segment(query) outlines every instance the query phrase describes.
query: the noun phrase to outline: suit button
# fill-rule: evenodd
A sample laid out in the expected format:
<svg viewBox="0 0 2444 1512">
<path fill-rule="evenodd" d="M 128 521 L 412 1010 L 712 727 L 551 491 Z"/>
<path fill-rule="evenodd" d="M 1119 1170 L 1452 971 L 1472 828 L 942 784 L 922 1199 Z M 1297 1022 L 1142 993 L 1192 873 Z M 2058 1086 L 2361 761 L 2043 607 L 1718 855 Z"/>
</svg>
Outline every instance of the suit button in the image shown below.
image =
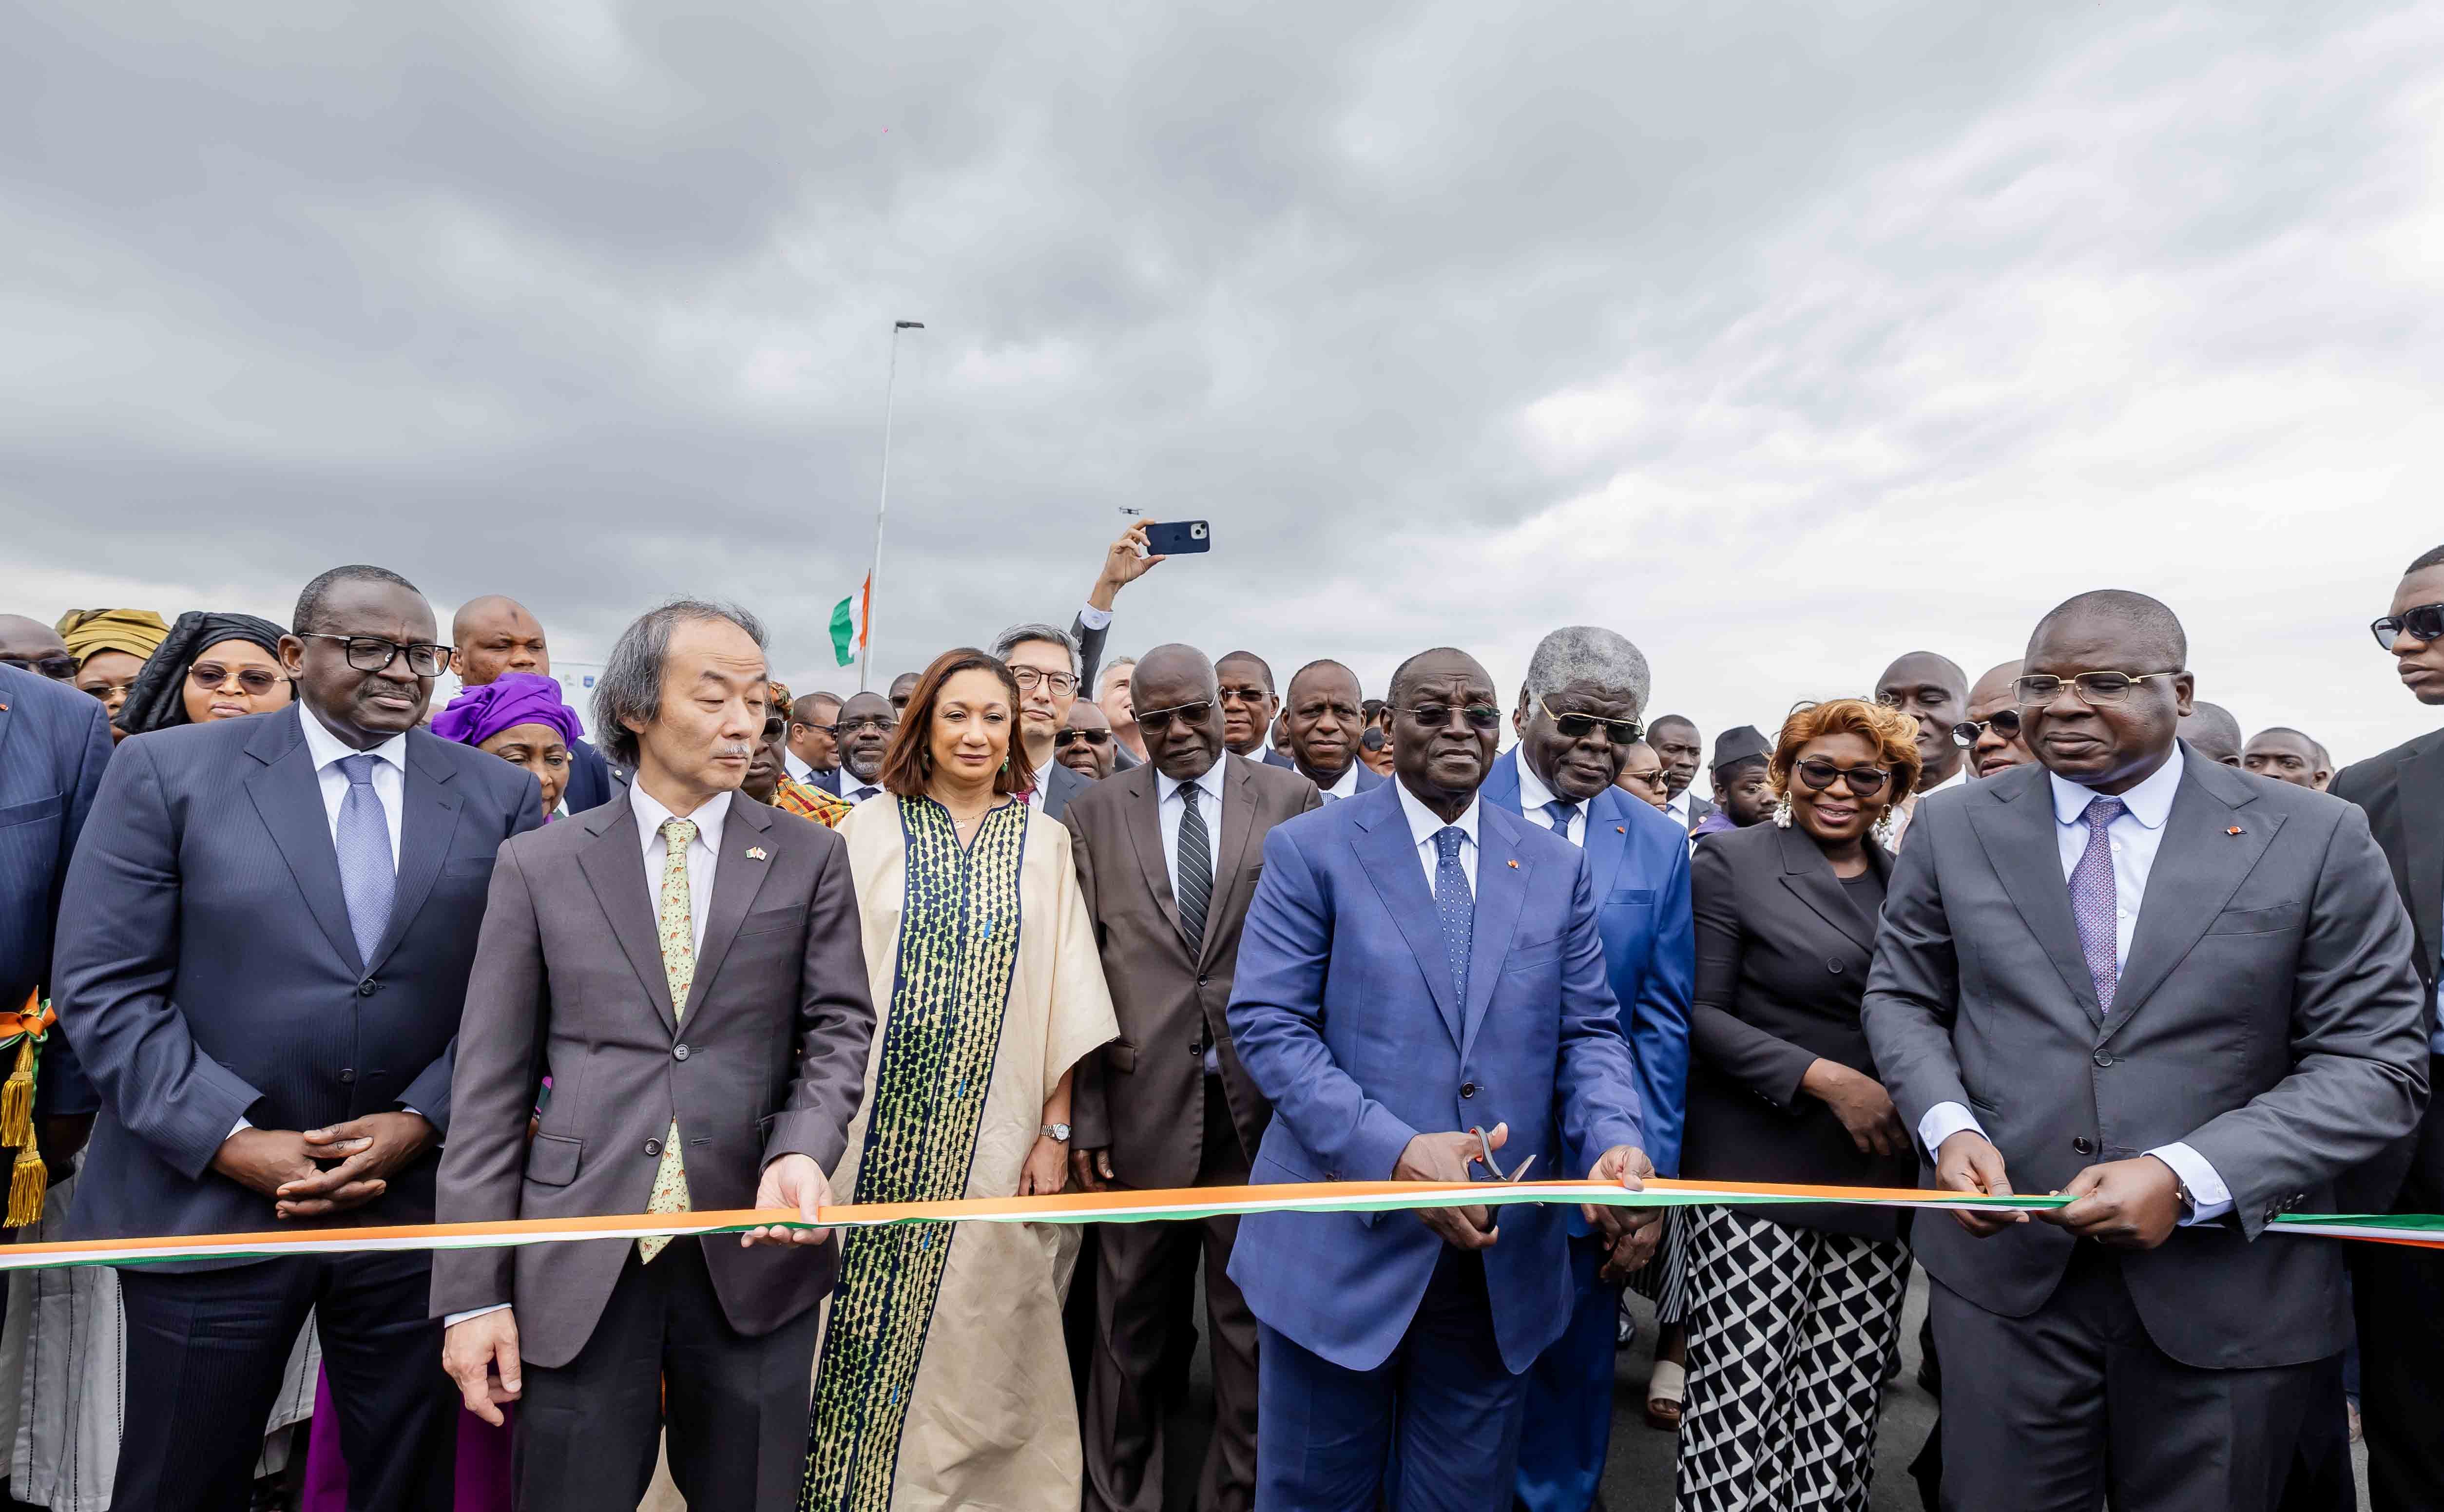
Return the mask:
<svg viewBox="0 0 2444 1512">
<path fill-rule="evenodd" d="M 1205 1047 L 1202 1042 L 1193 1042 L 1188 1048 L 1190 1055 L 1194 1058 L 1201 1060 L 1205 1051 Z"/>
<path fill-rule="evenodd" d="M 2100 1068 L 2108 1068 L 2115 1064 L 2115 1058 L 2105 1051 L 2100 1050 L 2093 1054 L 2094 1064 Z"/>
<path fill-rule="evenodd" d="M 1828 971 L 1832 974 L 1842 974 L 1844 968 L 1841 961 L 1827 961 Z"/>
<path fill-rule="evenodd" d="M 377 990 L 378 985 L 375 980 L 368 978 L 360 982 L 357 988 L 358 996 L 370 996 Z"/>
<path fill-rule="evenodd" d="M 643 1143 L 643 1153 L 649 1157 L 657 1157 L 662 1152 L 662 1143 L 657 1139 L 649 1139 Z"/>
<path fill-rule="evenodd" d="M 1211 980 L 1210 975 L 1204 974 L 1200 974 L 1197 980 L 1197 986 L 1209 986 Z"/>
<path fill-rule="evenodd" d="M 2074 1152 L 2082 1156 L 2089 1156 L 2094 1154 L 2097 1149 L 2095 1142 L 2083 1136 L 2075 1136 L 2071 1142 Z"/>
<path fill-rule="evenodd" d="M 1473 1098 L 1478 1089 L 1476 1083 L 1471 1081 L 1463 1083 L 1459 1089 L 1459 1095 L 1464 1099 Z"/>
<path fill-rule="evenodd" d="M 351 1084 L 357 1079 L 357 1074 L 353 1068 L 343 1068 L 339 1074 L 339 1079 L 344 1084 Z"/>
<path fill-rule="evenodd" d="M 689 1046 L 683 1042 L 675 1045 L 672 1053 L 675 1060 L 684 1061 L 689 1058 L 690 1052 Z"/>
</svg>

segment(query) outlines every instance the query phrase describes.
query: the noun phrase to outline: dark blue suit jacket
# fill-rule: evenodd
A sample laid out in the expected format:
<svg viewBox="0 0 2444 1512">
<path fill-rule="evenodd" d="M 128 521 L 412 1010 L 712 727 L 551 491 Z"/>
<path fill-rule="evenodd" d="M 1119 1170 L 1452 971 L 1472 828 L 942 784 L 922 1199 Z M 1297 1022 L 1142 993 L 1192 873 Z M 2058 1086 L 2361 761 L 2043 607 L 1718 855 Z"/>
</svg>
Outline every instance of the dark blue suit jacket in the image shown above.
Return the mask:
<svg viewBox="0 0 2444 1512">
<path fill-rule="evenodd" d="M 109 763 L 112 749 L 107 718 L 100 701 L 68 686 L 12 667 L 0 666 L 0 1009 L 16 1012 L 37 988 L 48 988 L 55 925 L 69 862 Z M 54 1034 L 44 1049 L 38 1083 L 39 1110 L 43 1115 L 90 1113 L 98 1105 L 64 1036 Z"/>
<path fill-rule="evenodd" d="M 571 744 L 569 771 L 562 800 L 568 813 L 574 815 L 598 807 L 611 800 L 615 785 L 606 761 L 600 751 L 581 737 Z"/>
<path fill-rule="evenodd" d="M 1583 845 L 1594 875 L 1608 980 L 1622 1010 L 1621 1029 L 1637 1061 L 1646 1152 L 1662 1176 L 1678 1174 L 1689 1064 L 1689 1031 L 1694 983 L 1694 942 L 1687 835 L 1663 812 L 1613 787 L 1597 796 L 1588 808 Z M 1521 813 L 1517 747 L 1498 761 L 1480 792 L 1483 799 Z"/>
<path fill-rule="evenodd" d="M 1274 1117 L 1253 1162 L 1253 1183 L 1387 1179 L 1415 1134 L 1509 1123 L 1504 1167 L 1534 1155 L 1534 1177 L 1583 1176 L 1608 1147 L 1640 1143 L 1636 1076 L 1605 974 L 1593 873 L 1581 850 L 1497 806 L 1483 802 L 1467 1001 L 1455 994 L 1433 896 L 1394 782 L 1362 796 L 1325 805 L 1272 828 L 1244 929 L 1228 1020 L 1241 1060 L 1274 1106 Z M 1244 1217 L 1229 1270 L 1258 1318 L 1308 1350 L 1348 1370 L 1375 1369 L 1398 1346 L 1425 1292 L 1444 1243 L 1412 1215 L 1278 1213 Z M 1499 1243 L 1482 1253 L 1495 1332 L 1509 1369 L 1523 1372 L 1567 1323 L 1574 1300 L 1562 1208 L 1507 1208 Z"/>
<path fill-rule="evenodd" d="M 72 1218 L 77 1234 L 97 1236 L 240 1231 L 276 1227 L 271 1200 L 211 1171 L 212 1159 L 241 1116 L 260 1127 L 300 1131 L 410 1105 L 447 1133 L 454 1040 L 498 845 L 541 822 L 539 786 L 530 775 L 479 750 L 412 729 L 408 738 L 398 886 L 391 926 L 370 960 L 361 960 L 346 912 L 331 831 L 300 721 L 311 713 L 298 705 L 271 713 L 131 736 L 117 752 L 68 876 L 55 965 L 59 1013 L 102 1100 Z M 437 1148 L 393 1175 L 383 1198 L 328 1220 L 332 1225 L 430 1222 Z"/>
</svg>

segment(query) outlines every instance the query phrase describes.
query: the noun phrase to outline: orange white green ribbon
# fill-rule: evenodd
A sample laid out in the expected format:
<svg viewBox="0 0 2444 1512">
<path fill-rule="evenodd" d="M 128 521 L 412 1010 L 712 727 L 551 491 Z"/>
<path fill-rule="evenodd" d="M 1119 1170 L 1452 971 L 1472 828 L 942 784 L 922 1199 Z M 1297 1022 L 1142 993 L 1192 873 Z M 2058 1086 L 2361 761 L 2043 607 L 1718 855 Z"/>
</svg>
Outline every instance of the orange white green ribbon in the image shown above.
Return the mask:
<svg viewBox="0 0 2444 1512">
<path fill-rule="evenodd" d="M 849 1227 L 943 1222 L 1072 1224 L 1156 1222 L 1268 1212 L 1357 1212 L 1545 1204 L 1640 1208 L 1836 1204 L 1943 1210 L 2041 1211 L 2066 1206 L 2072 1199 L 2057 1195 L 1972 1196 L 1934 1190 L 1656 1179 L 1636 1192 L 1612 1184 L 1571 1181 L 1482 1184 L 1348 1182 L 1070 1193 L 1050 1196 L 827 1207 L 820 1210 L 820 1227 Z M 481 1249 L 563 1242 L 731 1234 L 761 1226 L 808 1227 L 793 1210 L 737 1210 L 152 1237 L 0 1246 L 0 1272 L 91 1264 L 124 1265 L 347 1252 Z M 2285 1214 L 2269 1226 L 2272 1232 L 2370 1240 L 2444 1248 L 2444 1216 Z"/>
</svg>

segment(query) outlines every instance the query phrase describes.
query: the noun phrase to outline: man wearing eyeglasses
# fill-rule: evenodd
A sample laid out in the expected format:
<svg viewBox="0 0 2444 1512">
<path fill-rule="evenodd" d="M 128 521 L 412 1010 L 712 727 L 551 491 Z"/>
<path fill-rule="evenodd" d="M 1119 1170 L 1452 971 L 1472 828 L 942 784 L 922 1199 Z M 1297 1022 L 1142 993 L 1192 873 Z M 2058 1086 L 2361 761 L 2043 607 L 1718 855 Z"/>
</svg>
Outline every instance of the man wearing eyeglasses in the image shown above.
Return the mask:
<svg viewBox="0 0 2444 1512">
<path fill-rule="evenodd" d="M 1038 780 L 1025 800 L 1053 820 L 1062 817 L 1070 799 L 1087 784 L 1088 779 L 1055 760 L 1057 735 L 1078 697 L 1081 682 L 1081 660 L 1076 637 L 1049 624 L 1012 625 L 996 638 L 991 653 L 1009 666 L 1020 691 L 1020 735 Z"/>
<path fill-rule="evenodd" d="M 2022 719 L 2015 703 L 2015 687 L 2023 663 L 2014 659 L 1988 671 L 1970 690 L 1964 719 L 1952 729 L 1955 743 L 1967 752 L 1967 765 L 1974 778 L 1989 778 L 2034 760 L 2022 738 Z"/>
<path fill-rule="evenodd" d="M 2444 1255 L 2388 1245 L 2360 1245 L 2351 1256 L 2359 1337 L 2370 1502 L 2380 1512 L 2444 1506 L 2444 1438 L 2436 1430 L 2444 1410 Z M 2410 912 L 2422 992 L 2430 1088 L 2444 1075 L 2444 1031 L 2438 1022 L 2439 963 L 2444 938 L 2444 731 L 2438 729 L 2345 768 L 2333 777 L 2329 792 L 2361 807 L 2392 869 L 2397 891 Z M 2398 584 L 2388 613 L 2371 627 L 2401 684 L 2420 705 L 2444 710 L 2444 545 L 2415 560 Z M 2416 1132 L 2349 1176 L 2342 1197 L 2346 1211 L 2444 1212 L 2444 1115 L 2433 1094 Z"/>
<path fill-rule="evenodd" d="M 68 877 L 56 960 L 61 1017 L 102 1103 L 71 1219 L 80 1235 L 115 1237 L 432 1222 L 439 1144 L 449 1125 L 455 1039 L 497 847 L 542 821 L 537 780 L 520 768 L 417 728 L 448 656 L 424 597 L 395 572 L 350 565 L 307 583 L 279 652 L 299 693 L 295 709 L 133 736 L 115 756 Z M 456 1397 L 433 1367 L 441 1327 L 429 1317 L 429 1255 L 357 1253 L 128 1270 L 120 1280 L 127 1322 L 126 1433 L 117 1466 L 116 1505 L 203 1509 L 244 1504 L 257 1440 L 308 1309 L 317 1315 L 335 1399 L 346 1404 L 351 1496 L 366 1508 L 446 1509 L 451 1503 Z"/>
<path fill-rule="evenodd" d="M 24 616 L 0 613 L 0 663 L 59 682 L 73 682 L 78 665 L 60 635 L 52 626 Z"/>
<path fill-rule="evenodd" d="M 1289 757 L 1272 748 L 1273 725 L 1281 708 L 1269 664 L 1253 653 L 1245 650 L 1229 653 L 1214 661 L 1226 724 L 1226 747 L 1233 755 L 1285 768 L 1294 765 Z"/>
<path fill-rule="evenodd" d="M 1922 1149 L 1922 1184 L 1967 1193 L 2061 1191 L 2071 1203 L 2031 1215 L 1968 1210 L 1914 1226 L 1912 1246 L 1935 1282 L 1929 1305 L 1941 1357 L 1945 1504 L 1986 1510 L 2111 1504 L 2119 1512 L 2273 1507 L 2334 1359 L 2351 1337 L 2339 1245 L 2266 1232 L 2282 1213 L 2336 1210 L 2338 1181 L 2416 1127 L 2429 1072 L 2412 933 L 2364 816 L 2349 803 L 2231 770 L 2184 747 L 2176 730 L 2194 701 L 2185 634 L 2169 608 L 2135 592 L 2100 591 L 2067 600 L 2036 626 L 2015 694 L 2034 765 L 1926 800 L 1895 866 L 1861 1016 L 1879 1074 Z"/>
<path fill-rule="evenodd" d="M 898 723 L 898 714 L 884 697 L 868 691 L 852 695 L 842 706 L 835 728 L 842 761 L 840 796 L 855 804 L 882 793 L 881 776 L 884 758 Z"/>
<path fill-rule="evenodd" d="M 1109 722 L 1098 704 L 1082 698 L 1073 703 L 1055 737 L 1055 759 L 1093 782 L 1110 776 L 1115 768 L 1116 748 Z"/>
<path fill-rule="evenodd" d="M 1607 975 L 1600 885 L 1586 850 L 1481 794 L 1504 716 L 1488 673 L 1467 654 L 1447 647 L 1413 655 L 1393 677 L 1395 781 L 1278 825 L 1267 839 L 1228 1012 L 1232 1045 L 1274 1111 L 1251 1169 L 1254 1183 L 1581 1177 L 1635 1189 L 1654 1167 L 1642 1152 L 1638 1072 Z M 1514 1495 L 1529 1369 L 1567 1328 L 1576 1299 L 1565 1215 L 1551 1207 L 1435 1211 L 1416 1214 L 1268 1213 L 1243 1218 L 1229 1269 L 1261 1325 L 1257 1509 L 1371 1509 L 1389 1480 L 1403 1487 L 1401 1503 L 1501 1510 Z M 1617 1268 L 1643 1263 L 1659 1237 L 1660 1212 L 1604 1207 L 1591 1215 Z"/>
<path fill-rule="evenodd" d="M 1650 693 L 1649 663 L 1634 643 L 1607 629 L 1581 626 L 1557 630 L 1544 638 L 1531 656 L 1523 695 L 1527 715 L 1519 743 L 1495 761 L 1481 796 L 1583 850 L 1591 872 L 1605 976 L 1620 1010 L 1615 1025 L 1630 1046 L 1636 1068 L 1644 1149 L 1659 1175 L 1676 1175 L 1686 1083 L 1694 954 L 1687 836 L 1676 820 L 1615 785 L 1630 748 L 1643 736 L 1638 718 Z M 1582 1512 L 1595 1501 L 1608 1451 L 1621 1275 L 1606 1268 L 1608 1244 L 1593 1226 L 1573 1215 L 1569 1242 L 1574 1304 L 1566 1331 L 1540 1355 L 1528 1375 L 1525 1435 L 1521 1444 L 1516 1504 L 1534 1512 Z"/>
</svg>

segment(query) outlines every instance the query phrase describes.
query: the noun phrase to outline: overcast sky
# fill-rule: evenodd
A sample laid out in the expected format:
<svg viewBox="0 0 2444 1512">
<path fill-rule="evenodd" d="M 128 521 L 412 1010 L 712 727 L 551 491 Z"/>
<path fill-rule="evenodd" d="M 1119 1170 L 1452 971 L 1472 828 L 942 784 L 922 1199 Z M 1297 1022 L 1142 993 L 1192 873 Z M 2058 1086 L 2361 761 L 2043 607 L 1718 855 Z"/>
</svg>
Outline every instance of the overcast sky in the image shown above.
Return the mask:
<svg viewBox="0 0 2444 1512">
<path fill-rule="evenodd" d="M 2366 634 L 2410 558 L 2444 540 L 2444 6 L 1574 5 L 1368 7 L 446 4 L 164 7 L 0 0 L 0 610 L 246 608 L 279 618 L 315 570 L 365 560 L 405 572 L 440 606 L 505 591 L 535 607 L 564 658 L 599 655 L 634 612 L 675 592 L 738 598 L 774 625 L 776 671 L 837 688 L 824 625 L 871 551 L 891 321 L 928 323 L 903 341 L 878 636 L 884 675 L 1022 618 L 1068 619 L 1124 507 L 1213 522 L 1213 555 L 1166 562 L 1121 599 L 1116 651 L 1168 639 L 1352 662 L 1374 692 L 1401 655 L 1446 640 L 1480 654 L 1508 695 L 1543 631 L 1590 621 L 1628 634 L 1655 663 L 1657 709 L 1770 728 L 1792 700 L 1864 691 L 1895 653 L 1929 647 L 1981 673 L 2068 593 L 2114 584 L 2158 594 L 2187 621 L 2200 688 L 2250 728 L 2296 722 L 2351 759 L 2431 727 Z"/>
</svg>

